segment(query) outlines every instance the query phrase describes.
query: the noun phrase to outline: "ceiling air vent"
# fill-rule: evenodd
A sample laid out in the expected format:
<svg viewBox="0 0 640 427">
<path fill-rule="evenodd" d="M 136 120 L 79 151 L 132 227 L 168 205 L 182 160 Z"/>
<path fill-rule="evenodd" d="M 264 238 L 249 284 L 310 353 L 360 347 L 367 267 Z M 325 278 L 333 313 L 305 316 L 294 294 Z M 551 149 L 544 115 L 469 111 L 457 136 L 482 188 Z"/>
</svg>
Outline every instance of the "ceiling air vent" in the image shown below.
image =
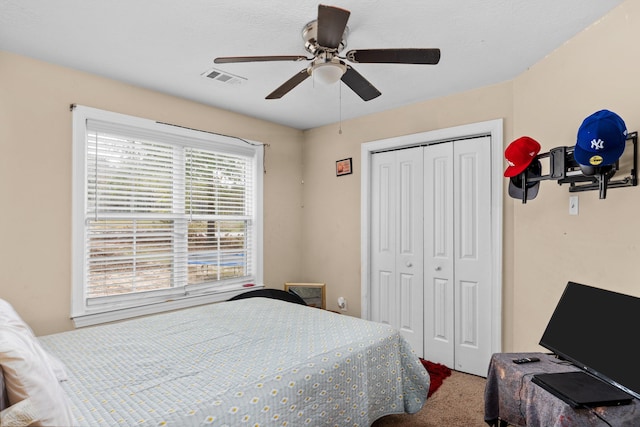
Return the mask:
<svg viewBox="0 0 640 427">
<path fill-rule="evenodd" d="M 227 84 L 242 84 L 246 82 L 247 78 L 231 74 L 218 69 L 213 68 L 201 74 L 203 75 L 201 76 Z"/>
</svg>

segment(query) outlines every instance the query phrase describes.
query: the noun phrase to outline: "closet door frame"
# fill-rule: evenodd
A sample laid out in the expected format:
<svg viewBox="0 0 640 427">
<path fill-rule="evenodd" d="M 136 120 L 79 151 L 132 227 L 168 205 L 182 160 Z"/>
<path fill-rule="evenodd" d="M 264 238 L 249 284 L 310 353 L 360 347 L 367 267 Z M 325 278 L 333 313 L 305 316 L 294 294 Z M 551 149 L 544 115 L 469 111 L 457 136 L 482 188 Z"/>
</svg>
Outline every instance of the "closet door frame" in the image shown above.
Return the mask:
<svg viewBox="0 0 640 427">
<path fill-rule="evenodd" d="M 492 314 L 491 331 L 492 335 L 491 344 L 493 353 L 501 352 L 502 344 L 502 269 L 503 179 L 503 119 L 497 119 L 488 121 L 390 138 L 373 141 L 362 144 L 361 151 L 361 317 L 365 319 L 371 319 L 370 296 L 370 243 L 369 235 L 371 223 L 371 167 L 372 155 L 376 152 L 427 145 L 481 136 L 489 136 L 491 140 L 491 226 L 492 246 L 494 255 L 491 266 L 492 274 L 492 303 L 491 310 Z"/>
</svg>

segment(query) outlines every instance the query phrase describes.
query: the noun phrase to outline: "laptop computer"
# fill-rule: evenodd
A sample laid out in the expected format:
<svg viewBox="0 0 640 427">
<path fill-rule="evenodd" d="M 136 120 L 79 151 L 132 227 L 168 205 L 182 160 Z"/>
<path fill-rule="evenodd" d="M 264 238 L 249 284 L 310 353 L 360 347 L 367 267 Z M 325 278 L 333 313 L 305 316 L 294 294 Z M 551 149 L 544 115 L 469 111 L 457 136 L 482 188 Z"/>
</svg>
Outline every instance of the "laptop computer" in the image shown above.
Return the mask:
<svg viewBox="0 0 640 427">
<path fill-rule="evenodd" d="M 618 388 L 584 371 L 576 371 L 574 372 L 568 372 L 537 374 L 532 377 L 532 382 L 536 384 L 567 403 L 574 408 L 585 407 L 612 406 L 625 405 L 631 403 L 633 396 Z"/>
</svg>

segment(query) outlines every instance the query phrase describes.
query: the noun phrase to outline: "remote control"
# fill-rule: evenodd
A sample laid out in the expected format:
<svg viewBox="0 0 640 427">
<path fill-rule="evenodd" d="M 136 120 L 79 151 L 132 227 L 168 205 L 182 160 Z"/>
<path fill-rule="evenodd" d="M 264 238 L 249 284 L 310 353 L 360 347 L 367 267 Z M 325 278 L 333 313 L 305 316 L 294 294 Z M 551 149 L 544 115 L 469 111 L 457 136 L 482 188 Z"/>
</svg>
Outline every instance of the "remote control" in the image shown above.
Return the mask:
<svg viewBox="0 0 640 427">
<path fill-rule="evenodd" d="M 513 363 L 520 364 L 536 362 L 538 362 L 540 359 L 536 357 L 531 357 L 529 358 L 514 359 L 513 362 Z"/>
</svg>

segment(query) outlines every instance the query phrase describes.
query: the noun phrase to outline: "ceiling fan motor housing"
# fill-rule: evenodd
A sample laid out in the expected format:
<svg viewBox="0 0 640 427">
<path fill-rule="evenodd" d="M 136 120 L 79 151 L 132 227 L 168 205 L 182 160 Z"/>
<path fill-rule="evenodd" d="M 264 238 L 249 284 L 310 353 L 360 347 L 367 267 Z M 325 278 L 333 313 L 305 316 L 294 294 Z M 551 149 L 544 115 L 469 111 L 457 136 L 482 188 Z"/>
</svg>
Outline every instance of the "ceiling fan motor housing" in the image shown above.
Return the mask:
<svg viewBox="0 0 640 427">
<path fill-rule="evenodd" d="M 318 52 L 331 52 L 336 54 L 344 50 L 346 46 L 346 40 L 349 31 L 348 26 L 346 26 L 340 42 L 336 49 L 320 46 L 317 41 L 317 20 L 313 20 L 305 25 L 302 31 L 302 37 L 305 42 L 305 49 L 314 56 L 318 54 Z"/>
</svg>

